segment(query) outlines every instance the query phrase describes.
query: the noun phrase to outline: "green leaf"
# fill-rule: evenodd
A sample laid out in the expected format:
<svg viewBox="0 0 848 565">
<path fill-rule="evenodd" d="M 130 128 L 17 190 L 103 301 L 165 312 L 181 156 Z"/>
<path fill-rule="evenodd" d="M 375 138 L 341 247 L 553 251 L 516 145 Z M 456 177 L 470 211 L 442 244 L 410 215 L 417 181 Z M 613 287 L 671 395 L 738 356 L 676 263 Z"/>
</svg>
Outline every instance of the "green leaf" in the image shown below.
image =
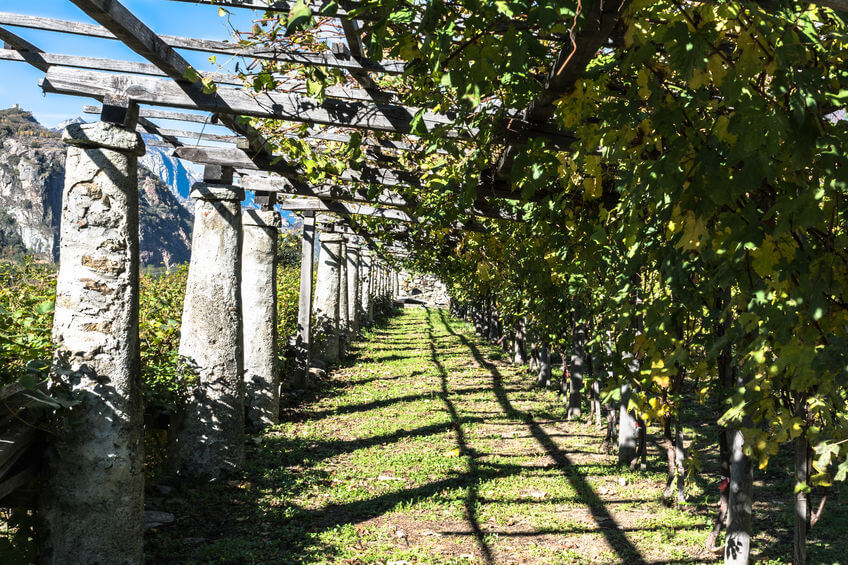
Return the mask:
<svg viewBox="0 0 848 565">
<path fill-rule="evenodd" d="M 311 23 L 313 14 L 312 10 L 304 0 L 298 0 L 291 9 L 288 15 L 285 36 L 289 36 L 308 27 Z"/>
<path fill-rule="evenodd" d="M 335 16 L 338 11 L 339 6 L 337 2 L 333 0 L 322 7 L 320 11 L 321 15 L 330 17 Z"/>
<path fill-rule="evenodd" d="M 199 73 L 192 67 L 188 66 L 183 73 L 183 77 L 191 83 L 195 83 L 201 80 Z"/>
</svg>

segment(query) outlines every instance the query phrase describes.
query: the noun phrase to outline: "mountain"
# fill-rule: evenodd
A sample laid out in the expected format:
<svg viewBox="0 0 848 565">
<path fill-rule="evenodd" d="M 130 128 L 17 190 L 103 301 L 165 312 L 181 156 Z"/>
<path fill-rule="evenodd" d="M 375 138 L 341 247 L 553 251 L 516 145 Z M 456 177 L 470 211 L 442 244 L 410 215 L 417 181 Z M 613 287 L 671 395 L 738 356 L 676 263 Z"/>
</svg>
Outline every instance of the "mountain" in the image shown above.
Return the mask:
<svg viewBox="0 0 848 565">
<path fill-rule="evenodd" d="M 71 119 L 65 120 L 59 123 L 56 127 L 52 128 L 52 131 L 62 134 L 60 133 L 68 126 L 73 124 L 88 123 L 81 117 L 77 117 Z"/>
<path fill-rule="evenodd" d="M 61 134 L 41 126 L 30 113 L 16 108 L 0 110 L 0 256 L 8 257 L 28 253 L 53 261 L 58 260 L 58 238 L 61 215 L 61 201 L 64 179 L 65 146 L 61 141 Z M 148 168 L 139 165 L 140 258 L 143 265 L 154 266 L 172 266 L 189 260 L 192 217 L 189 211 L 171 191 L 170 187 Z"/>
<path fill-rule="evenodd" d="M 138 160 L 140 164 L 148 169 L 165 183 L 171 191 L 187 208 L 191 209 L 189 194 L 191 185 L 202 180 L 200 176 L 185 167 L 181 160 L 168 154 L 166 149 L 148 145 L 146 154 Z M 149 134 L 141 134 L 146 142 L 157 138 Z"/>
</svg>

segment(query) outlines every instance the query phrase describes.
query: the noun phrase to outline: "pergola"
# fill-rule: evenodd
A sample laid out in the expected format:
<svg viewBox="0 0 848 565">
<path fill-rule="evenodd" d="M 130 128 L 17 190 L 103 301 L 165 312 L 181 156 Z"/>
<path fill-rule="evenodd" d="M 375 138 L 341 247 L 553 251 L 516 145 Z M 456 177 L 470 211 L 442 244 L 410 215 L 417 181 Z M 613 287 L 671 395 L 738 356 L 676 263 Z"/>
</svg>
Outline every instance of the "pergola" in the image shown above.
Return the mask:
<svg viewBox="0 0 848 565">
<path fill-rule="evenodd" d="M 390 168 L 397 160 L 384 152 L 420 152 L 412 124 L 417 115 L 425 128 L 460 143 L 472 141 L 477 131 L 455 127 L 455 115 L 428 112 L 400 103 L 396 95 L 379 89 L 372 73 L 401 74 L 408 68 L 405 61 L 366 59 L 357 19 L 350 17 L 351 2 L 341 2 L 337 13 L 347 43 L 322 53 L 243 46 L 220 41 L 159 35 L 116 0 L 69 0 L 100 25 L 0 12 L 0 59 L 27 63 L 45 72 L 41 85 L 45 92 L 92 97 L 102 103 L 84 110 L 101 116 L 99 123 L 71 126 L 63 133 L 68 149 L 55 320 L 56 362 L 70 376 L 62 379 L 82 401 L 74 412 L 81 425 L 58 434 L 47 460 L 49 471 L 38 511 L 46 527 L 42 547 L 47 560 L 57 563 L 142 561 L 143 474 L 141 470 L 142 420 L 138 360 L 138 232 L 137 157 L 145 151 L 137 129 L 161 137 L 152 143 L 172 148 L 174 156 L 205 165 L 203 182 L 194 185 L 195 221 L 180 348 L 185 372 L 200 379 L 192 404 L 175 425 L 174 469 L 187 477 L 215 477 L 240 468 L 244 458 L 245 402 L 249 421 L 258 426 L 276 423 L 279 396 L 275 346 L 275 248 L 280 220 L 274 206 L 302 213 L 302 260 L 294 387 L 305 384 L 313 354 L 326 364 L 338 361 L 344 337 L 373 317 L 374 303 L 391 299 L 397 293 L 397 277 L 386 254 L 405 255 L 404 248 L 376 243 L 375 235 L 348 218 L 366 215 L 404 224 L 428 224 L 428 218 L 419 216 L 421 182 L 414 172 Z M 486 232 L 486 221 L 520 221 L 498 202 L 521 199 L 508 182 L 516 147 L 540 136 L 565 149 L 574 138 L 551 124 L 555 100 L 569 90 L 610 35 L 628 1 L 594 3 L 586 11 L 586 25 L 565 40 L 550 68 L 542 94 L 525 109 L 510 109 L 496 128 L 505 150 L 493 174 L 481 176 L 474 202 L 448 230 Z M 333 68 L 346 72 L 356 87 L 329 87 L 322 103 L 305 95 L 302 81 L 282 76 L 283 92 L 249 93 L 238 76 L 215 74 L 215 88 L 179 54 L 180 49 Z M 273 153 L 270 142 L 242 116 L 310 124 L 303 138 L 319 144 L 349 142 L 350 136 L 336 128 L 360 130 L 373 162 L 362 170 L 345 169 L 317 186 L 309 182 L 307 171 L 284 155 Z M 120 41 L 149 62 L 145 63 L 48 53 L 9 30 L 12 26 Z M 167 129 L 154 122 L 159 119 L 219 123 L 233 132 L 227 136 Z M 294 4 L 286 1 L 216 0 L 216 6 L 288 12 Z M 314 301 L 312 295 L 316 238 L 322 245 Z M 259 210 L 241 210 L 245 190 L 254 191 Z M 205 111 L 213 117 L 178 110 Z M 204 0 L 178 0 L 202 5 Z M 380 185 L 376 193 L 365 185 Z"/>
</svg>

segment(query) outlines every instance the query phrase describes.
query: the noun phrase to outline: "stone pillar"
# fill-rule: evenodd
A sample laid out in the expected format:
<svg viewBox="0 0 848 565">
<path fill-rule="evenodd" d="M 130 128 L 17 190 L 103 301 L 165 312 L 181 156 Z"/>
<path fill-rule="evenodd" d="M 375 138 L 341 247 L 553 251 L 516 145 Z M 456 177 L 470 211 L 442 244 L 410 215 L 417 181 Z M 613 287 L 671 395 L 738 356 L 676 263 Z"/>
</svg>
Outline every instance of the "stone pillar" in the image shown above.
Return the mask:
<svg viewBox="0 0 848 565">
<path fill-rule="evenodd" d="M 359 246 L 354 243 L 348 243 L 347 252 L 347 289 L 348 295 L 347 299 L 348 311 L 348 329 L 351 341 L 355 336 L 359 330 L 360 296 L 360 250 Z"/>
<path fill-rule="evenodd" d="M 306 384 L 310 366 L 311 354 L 311 326 L 313 282 L 313 269 L 315 253 L 315 216 L 314 212 L 309 211 L 302 214 L 302 251 L 299 295 L 298 328 L 295 346 L 295 365 L 290 377 L 290 383 L 295 388 L 303 388 Z"/>
<path fill-rule="evenodd" d="M 144 154 L 144 142 L 134 130 L 132 117 L 126 127 L 111 123 L 73 124 L 63 132 L 63 141 L 68 145 L 61 217 L 60 254 L 52 337 L 55 344 L 53 382 L 79 401 L 55 429 L 44 452 L 45 473 L 38 500 L 38 563 L 63 564 L 92 563 L 143 564 L 143 423 L 138 334 L 138 267 L 139 255 L 137 157 Z"/>
<path fill-rule="evenodd" d="M 382 267 L 379 260 L 375 259 L 376 263 L 372 271 L 373 289 L 372 293 L 373 297 L 372 304 L 372 317 L 379 314 L 378 310 L 381 305 L 381 273 Z"/>
<path fill-rule="evenodd" d="M 204 183 L 195 183 L 190 194 L 195 201 L 191 256 L 183 310 L 180 347 L 181 371 L 185 377 L 197 379 L 188 404 L 175 422 L 171 448 L 171 462 L 176 472 L 190 478 L 216 478 L 240 469 L 244 460 L 244 390 L 241 283 L 242 214 L 240 210 L 245 191 L 232 185 L 232 169 L 215 172 L 216 167 L 207 167 Z"/>
<path fill-rule="evenodd" d="M 245 407 L 246 424 L 252 429 L 261 429 L 278 424 L 280 383 L 277 354 L 277 308 L 276 259 L 278 234 L 281 223 L 280 215 L 275 210 L 244 210 L 242 216 L 243 231 L 241 291 L 244 331 L 243 342 L 244 357 Z"/>
<path fill-rule="evenodd" d="M 370 253 L 367 249 L 363 249 L 361 254 L 360 295 L 360 324 L 368 324 L 372 322 L 371 311 L 372 298 L 371 297 L 372 290 L 371 281 L 371 269 L 372 257 Z"/>
<path fill-rule="evenodd" d="M 315 315 L 315 330 L 313 336 L 313 357 L 327 364 L 337 363 L 340 358 L 339 333 L 339 297 L 341 246 L 342 235 L 334 233 L 321 233 L 320 238 L 320 250 L 316 284 L 314 309 Z"/>
<path fill-rule="evenodd" d="M 347 241 L 343 235 L 341 243 L 339 261 L 339 322 L 340 344 L 340 357 L 345 354 L 347 344 L 350 339 L 350 326 L 348 304 L 348 285 L 347 262 Z"/>
</svg>

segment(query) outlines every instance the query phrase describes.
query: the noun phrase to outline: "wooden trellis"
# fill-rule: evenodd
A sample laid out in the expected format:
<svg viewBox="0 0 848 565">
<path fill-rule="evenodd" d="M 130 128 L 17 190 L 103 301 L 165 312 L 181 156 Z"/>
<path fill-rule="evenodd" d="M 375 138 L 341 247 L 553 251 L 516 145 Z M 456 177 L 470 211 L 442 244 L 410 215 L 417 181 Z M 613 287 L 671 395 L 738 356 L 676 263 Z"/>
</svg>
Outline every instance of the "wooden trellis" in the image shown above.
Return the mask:
<svg viewBox="0 0 848 565">
<path fill-rule="evenodd" d="M 267 211 L 276 203 L 278 194 L 288 195 L 278 202 L 283 209 L 298 211 L 303 216 L 299 327 L 296 343 L 296 383 L 308 372 L 312 311 L 312 267 L 315 259 L 316 225 L 334 220 L 332 231 L 358 236 L 373 250 L 375 265 L 381 258 L 387 263 L 406 252 L 395 244 L 427 220 L 415 216 L 415 211 L 425 207 L 417 196 L 422 186 L 417 174 L 385 166 L 368 166 L 362 170 L 344 170 L 317 186 L 308 182 L 306 171 L 274 152 L 262 133 L 239 118 L 244 116 L 330 127 L 335 131 L 312 130 L 297 137 L 318 142 L 350 142 L 349 129 L 364 131 L 363 145 L 376 151 L 421 151 L 412 132 L 413 119 L 419 114 L 422 126 L 460 144 L 472 141 L 478 130 L 456 126 L 454 114 L 428 112 L 400 103 L 396 94 L 379 89 L 371 73 L 398 75 L 407 71 L 406 61 L 373 61 L 364 56 L 358 21 L 370 19 L 368 15 L 351 16 L 352 3 L 342 2 L 336 16 L 340 21 L 347 45 L 321 54 L 290 48 L 247 47 L 233 43 L 157 34 L 116 0 L 70 0 L 98 23 L 92 24 L 0 12 L 0 26 L 21 27 L 122 42 L 148 62 L 144 63 L 45 52 L 4 27 L 0 31 L 5 48 L 0 51 L 0 59 L 28 63 L 46 74 L 41 84 L 46 92 L 84 96 L 103 101 L 102 107 L 86 107 L 86 112 L 100 114 L 102 122 L 137 127 L 162 139 L 153 143 L 173 148 L 175 156 L 206 165 L 205 183 L 196 189 L 202 197 L 232 201 L 241 190 L 232 188 L 234 171 L 241 176 L 242 187 L 256 192 L 256 202 Z M 564 44 L 548 76 L 543 94 L 526 109 L 506 109 L 507 118 L 494 128 L 506 149 L 492 179 L 478 182 L 478 197 L 463 214 L 470 219 L 453 224 L 451 236 L 462 230 L 486 231 L 477 218 L 517 221 L 491 198 L 521 199 L 507 181 L 516 147 L 539 135 L 560 148 L 568 148 L 575 138 L 551 124 L 552 102 L 570 89 L 603 44 L 628 3 L 624 0 L 616 3 L 594 3 L 586 25 Z M 239 88 L 243 78 L 229 73 L 207 74 L 218 86 L 214 91 L 204 87 L 199 73 L 178 53 L 179 49 L 339 69 L 349 74 L 359 87 L 328 87 L 323 103 L 306 96 L 306 82 L 281 76 L 280 91 L 256 95 Z M 160 127 L 153 119 L 219 124 L 231 130 L 232 135 L 200 134 Z M 293 3 L 278 0 L 269 6 L 254 0 L 217 0 L 219 6 L 288 12 Z M 351 218 L 361 215 L 386 219 L 398 223 L 387 230 L 373 233 Z M 225 146 L 189 146 L 180 140 L 190 140 L 229 145 Z M 387 234 L 397 236 L 390 246 L 380 243 Z M 208 112 L 211 116 L 174 111 L 177 109 Z M 371 160 L 394 162 L 378 152 Z M 362 185 L 379 185 L 380 191 L 366 190 Z M 525 23 L 508 20 L 507 24 L 520 27 Z M 176 0 L 199 4 L 203 0 Z"/>
</svg>

